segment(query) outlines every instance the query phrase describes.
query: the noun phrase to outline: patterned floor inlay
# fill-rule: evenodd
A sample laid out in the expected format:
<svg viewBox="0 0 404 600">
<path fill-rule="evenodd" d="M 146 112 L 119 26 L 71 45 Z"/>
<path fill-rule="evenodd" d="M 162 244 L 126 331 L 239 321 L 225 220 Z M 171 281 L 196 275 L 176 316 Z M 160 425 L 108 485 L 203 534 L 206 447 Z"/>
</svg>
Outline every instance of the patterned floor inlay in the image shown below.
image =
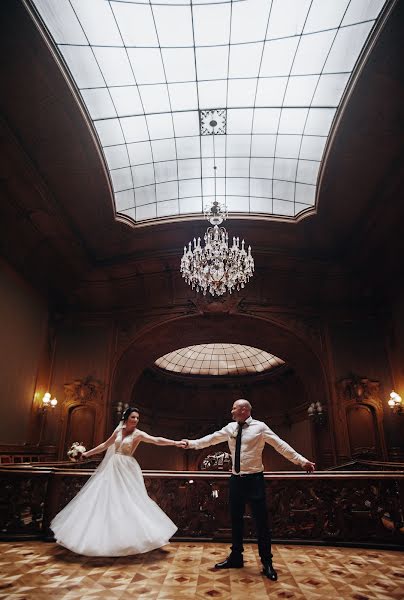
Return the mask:
<svg viewBox="0 0 404 600">
<path fill-rule="evenodd" d="M 37 542 L 0 543 L 0 600 L 114 600 L 132 598 L 138 600 L 245 600 L 251 598 L 255 600 L 374 600 L 404 600 L 404 563 L 402 553 L 390 551 L 277 545 L 274 549 L 274 563 L 280 579 L 276 582 L 268 581 L 260 573 L 260 564 L 256 546 L 247 543 L 244 554 L 245 564 L 243 569 L 216 571 L 213 564 L 227 556 L 228 544 L 190 543 L 175 543 L 147 554 L 121 558 L 91 558 L 78 556 L 54 544 Z"/>
</svg>

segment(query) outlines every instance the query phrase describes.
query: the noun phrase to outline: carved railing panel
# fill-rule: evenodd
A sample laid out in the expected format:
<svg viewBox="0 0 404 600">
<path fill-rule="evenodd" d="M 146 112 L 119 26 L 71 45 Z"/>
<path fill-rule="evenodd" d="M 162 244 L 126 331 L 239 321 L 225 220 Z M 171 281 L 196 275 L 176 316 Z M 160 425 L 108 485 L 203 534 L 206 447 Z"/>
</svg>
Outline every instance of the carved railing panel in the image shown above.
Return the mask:
<svg viewBox="0 0 404 600">
<path fill-rule="evenodd" d="M 0 472 L 0 531 L 4 537 L 9 537 L 23 535 L 28 537 L 41 535 L 47 488 L 48 478 L 46 474 L 30 477 L 29 473 L 22 472 L 17 474 L 8 474 L 5 476 Z"/>
<path fill-rule="evenodd" d="M 361 545 L 383 545 L 403 548 L 404 544 L 404 472 L 379 472 L 361 472 L 327 472 L 310 475 L 289 473 L 266 473 L 267 499 L 274 541 L 303 541 L 315 543 L 351 543 Z M 85 462 L 68 468 L 63 464 L 60 469 L 36 466 L 15 468 L 0 466 L 0 523 L 3 537 L 28 535 L 51 539 L 50 520 L 78 493 L 93 471 Z M 228 473 L 191 473 L 146 471 L 144 475 L 148 493 L 178 526 L 177 539 L 230 540 L 230 522 L 228 504 Z M 255 537 L 253 520 L 248 510 L 245 517 L 245 531 L 247 539 Z"/>
</svg>

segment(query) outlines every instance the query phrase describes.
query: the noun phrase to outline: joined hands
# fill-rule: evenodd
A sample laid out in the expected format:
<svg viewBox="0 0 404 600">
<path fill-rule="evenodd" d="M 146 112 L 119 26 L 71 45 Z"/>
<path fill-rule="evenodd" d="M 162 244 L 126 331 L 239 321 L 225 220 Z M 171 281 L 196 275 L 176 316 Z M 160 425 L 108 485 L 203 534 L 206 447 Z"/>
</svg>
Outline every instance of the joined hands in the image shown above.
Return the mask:
<svg viewBox="0 0 404 600">
<path fill-rule="evenodd" d="M 182 440 L 178 441 L 175 441 L 175 446 L 184 449 L 188 447 L 188 440 Z"/>
</svg>

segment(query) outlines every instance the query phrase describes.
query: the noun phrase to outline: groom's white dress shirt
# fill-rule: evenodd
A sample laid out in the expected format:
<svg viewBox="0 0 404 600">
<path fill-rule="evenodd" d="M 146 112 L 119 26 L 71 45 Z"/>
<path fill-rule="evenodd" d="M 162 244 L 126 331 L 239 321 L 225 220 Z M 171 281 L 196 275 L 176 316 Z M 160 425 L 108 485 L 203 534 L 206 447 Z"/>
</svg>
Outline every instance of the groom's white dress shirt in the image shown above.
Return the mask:
<svg viewBox="0 0 404 600">
<path fill-rule="evenodd" d="M 238 475 L 244 475 L 262 472 L 264 468 L 262 461 L 262 454 L 265 443 L 270 444 L 280 454 L 295 464 L 304 467 L 306 460 L 303 456 L 298 453 L 288 444 L 278 436 L 263 422 L 253 419 L 251 416 L 244 422 L 241 439 L 240 468 Z M 236 463 L 234 459 L 238 426 L 238 422 L 231 422 L 220 430 L 196 440 L 189 440 L 189 448 L 194 449 L 200 449 L 226 441 L 228 442 L 233 464 Z M 234 470 L 233 465 L 233 474 L 236 474 Z"/>
</svg>

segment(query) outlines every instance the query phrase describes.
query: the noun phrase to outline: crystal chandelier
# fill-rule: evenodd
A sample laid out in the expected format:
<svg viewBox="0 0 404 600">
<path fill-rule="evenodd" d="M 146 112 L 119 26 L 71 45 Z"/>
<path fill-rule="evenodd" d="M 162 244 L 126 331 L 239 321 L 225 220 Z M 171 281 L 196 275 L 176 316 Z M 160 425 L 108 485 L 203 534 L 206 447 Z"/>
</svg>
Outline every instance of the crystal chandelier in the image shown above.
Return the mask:
<svg viewBox="0 0 404 600">
<path fill-rule="evenodd" d="M 204 247 L 201 243 L 201 238 L 193 238 L 193 249 L 190 241 L 184 248 L 184 253 L 182 257 L 180 270 L 185 281 L 198 291 L 202 291 L 205 296 L 208 291 L 212 296 L 220 296 L 227 292 L 243 288 L 253 274 L 254 268 L 254 262 L 251 252 L 251 245 L 246 252 L 244 239 L 240 242 L 239 237 L 233 237 L 232 244 L 229 248 L 229 236 L 225 228 L 220 226 L 227 217 L 227 206 L 218 202 L 216 198 L 216 165 L 214 164 L 215 199 L 209 209 L 205 210 L 205 216 L 212 226 L 208 228 L 204 236 Z M 211 121 L 212 126 L 217 123 Z"/>
</svg>

